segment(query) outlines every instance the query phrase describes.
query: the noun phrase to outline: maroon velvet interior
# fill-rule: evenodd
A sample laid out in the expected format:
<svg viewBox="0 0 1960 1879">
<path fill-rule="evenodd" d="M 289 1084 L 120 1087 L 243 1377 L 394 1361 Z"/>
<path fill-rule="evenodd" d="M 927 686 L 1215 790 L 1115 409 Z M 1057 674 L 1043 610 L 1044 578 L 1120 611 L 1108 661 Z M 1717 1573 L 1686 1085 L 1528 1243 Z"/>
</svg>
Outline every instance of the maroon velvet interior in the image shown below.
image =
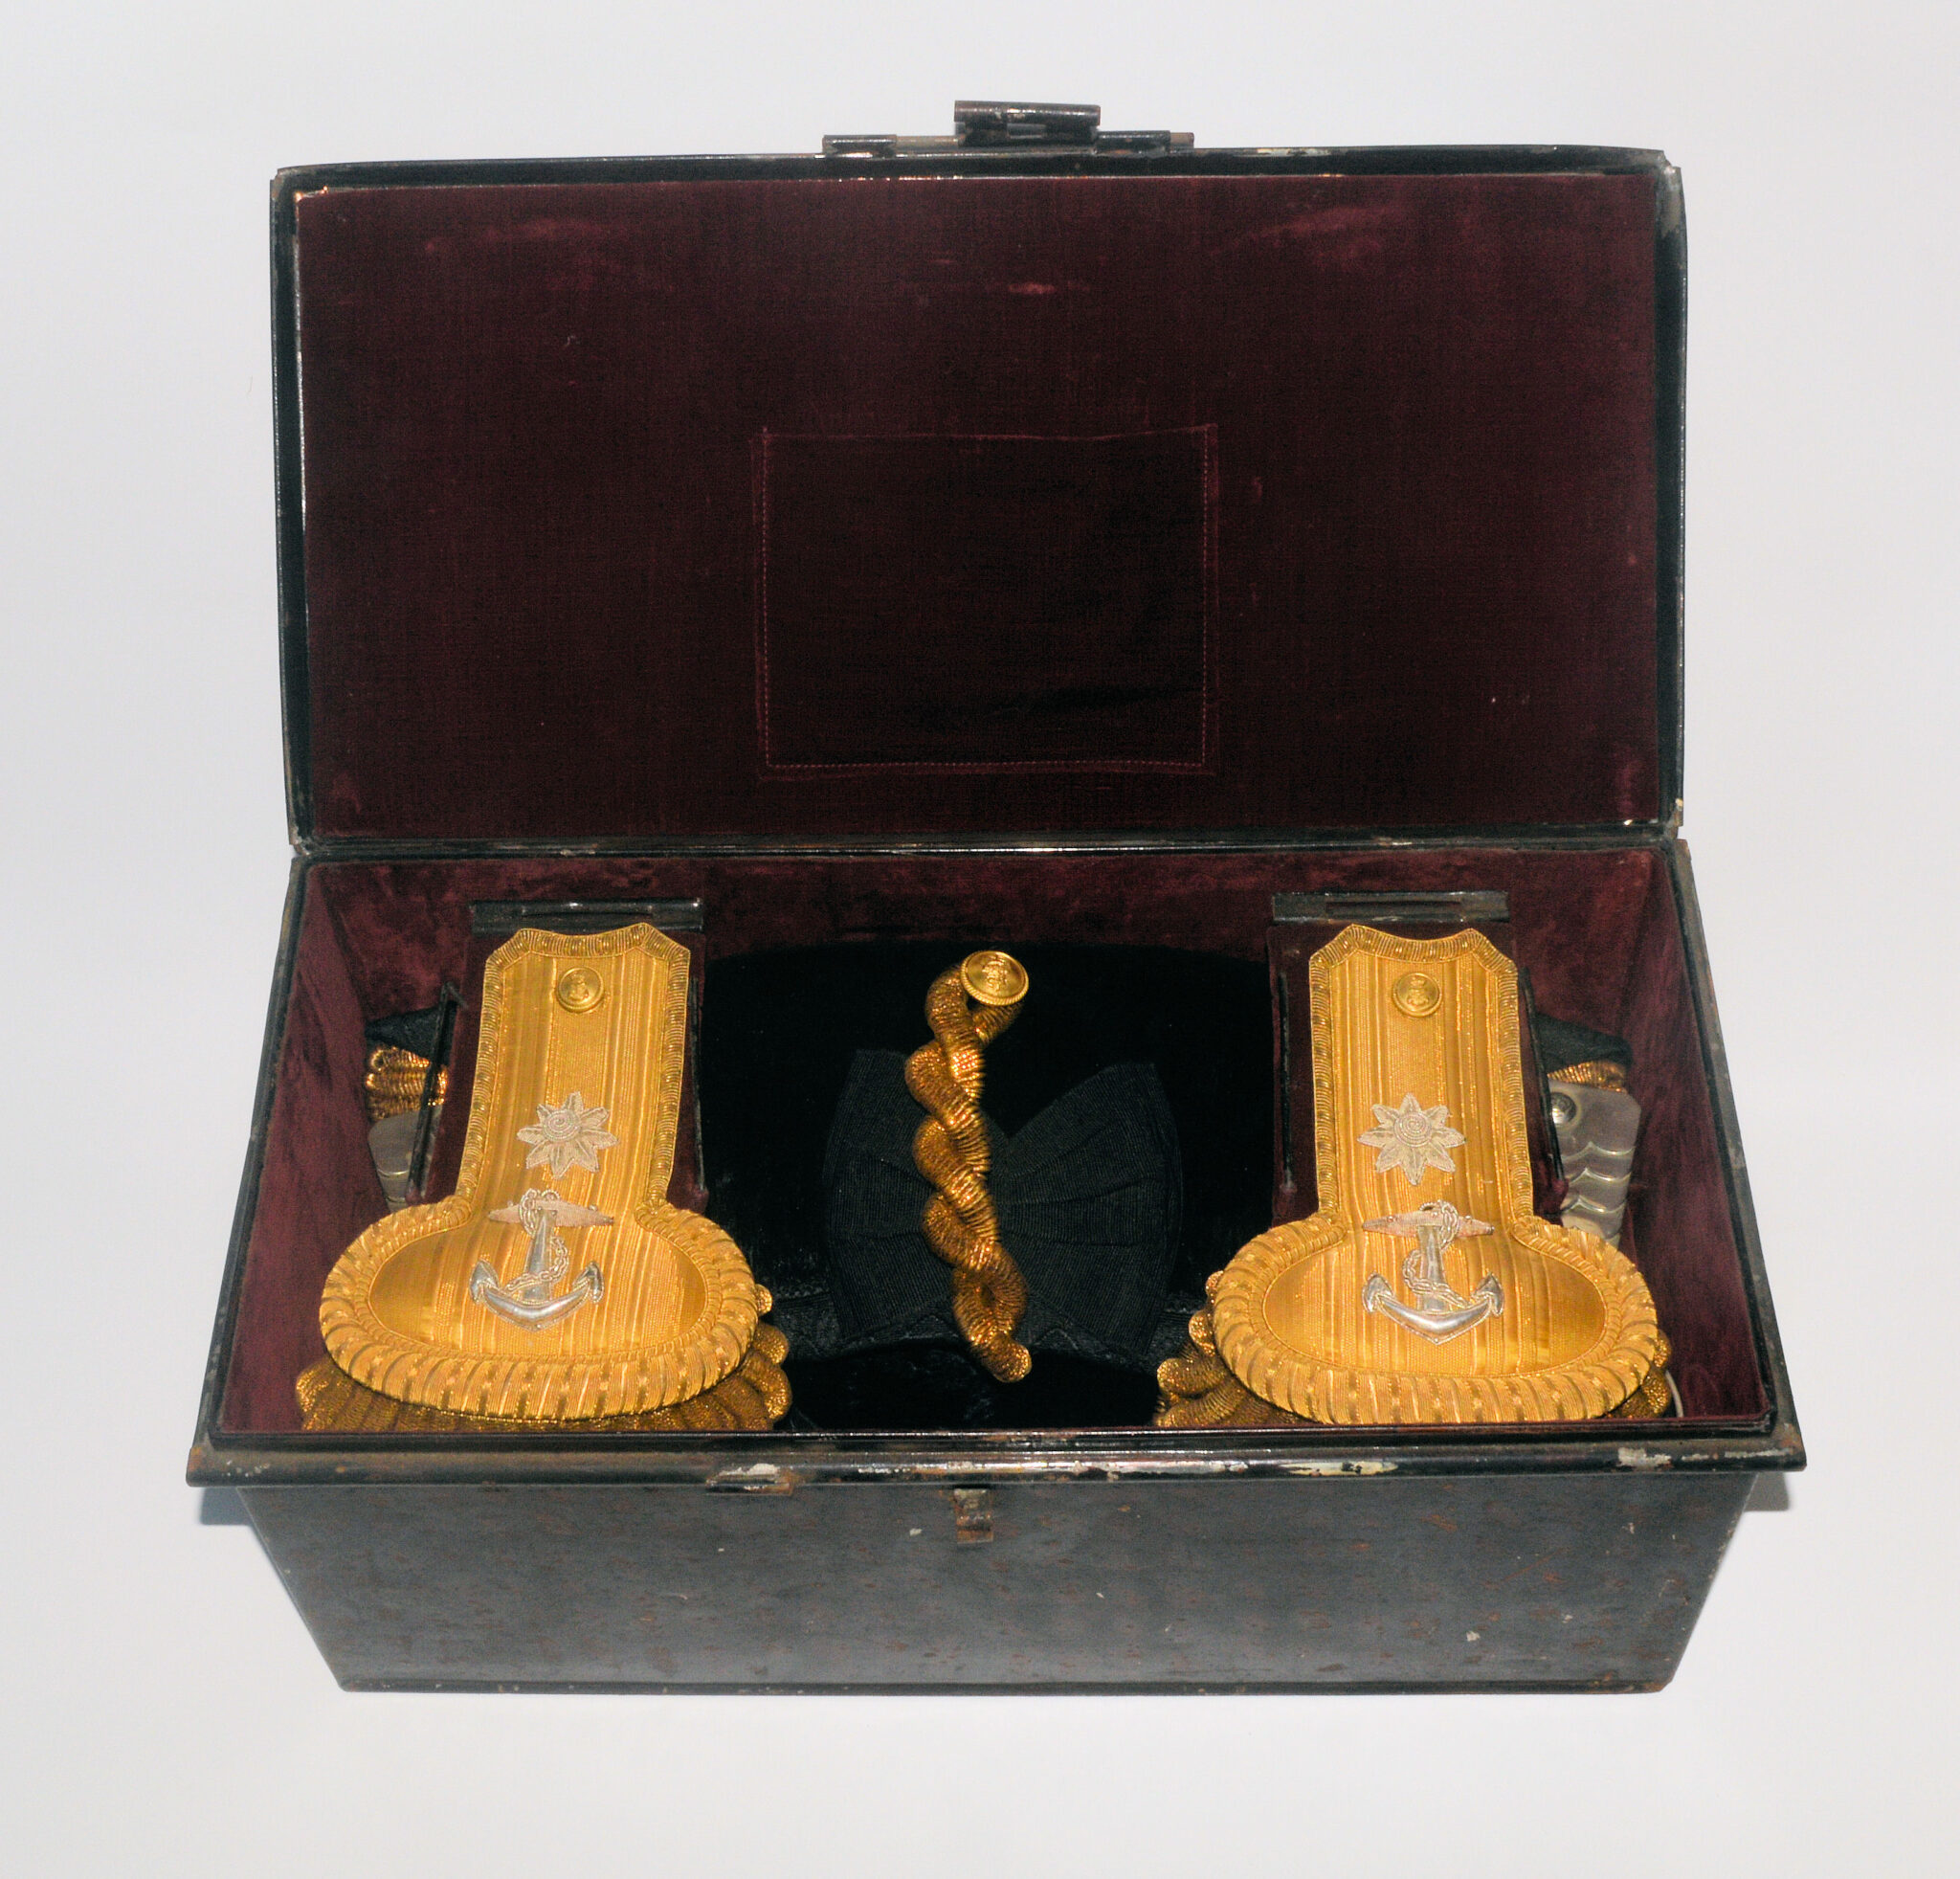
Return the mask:
<svg viewBox="0 0 1960 1879">
<path fill-rule="evenodd" d="M 1644 1120 L 1628 1241 L 1655 1294 L 1690 1419 L 1754 1419 L 1766 1408 L 1671 885 L 1659 855 L 1643 849 L 1554 852 L 1455 849 L 1361 853 L 672 859 L 501 858 L 467 861 L 346 862 L 317 865 L 309 878 L 292 998 L 218 1422 L 230 1435 L 295 1430 L 294 1377 L 323 1354 L 316 1318 L 321 1286 L 335 1258 L 384 1207 L 367 1150 L 360 1087 L 363 1018 L 430 1005 L 443 980 L 465 977 L 473 902 L 702 898 L 709 958 L 777 947 L 874 938 L 1165 945 L 1263 960 L 1274 892 L 1495 887 L 1509 891 L 1516 955 L 1530 970 L 1540 1009 L 1629 1038 Z"/>
<path fill-rule="evenodd" d="M 758 447 L 758 703 L 763 766 L 772 775 L 823 769 L 1204 771 L 1212 754 L 1212 430 L 1101 438 L 963 437 L 764 437 Z"/>
<path fill-rule="evenodd" d="M 1647 174 L 854 176 L 320 190 L 297 205 L 305 542 L 308 753 L 317 834 L 519 839 L 1032 829 L 1619 824 L 1663 814 L 1657 707 L 1655 200 Z"/>
</svg>

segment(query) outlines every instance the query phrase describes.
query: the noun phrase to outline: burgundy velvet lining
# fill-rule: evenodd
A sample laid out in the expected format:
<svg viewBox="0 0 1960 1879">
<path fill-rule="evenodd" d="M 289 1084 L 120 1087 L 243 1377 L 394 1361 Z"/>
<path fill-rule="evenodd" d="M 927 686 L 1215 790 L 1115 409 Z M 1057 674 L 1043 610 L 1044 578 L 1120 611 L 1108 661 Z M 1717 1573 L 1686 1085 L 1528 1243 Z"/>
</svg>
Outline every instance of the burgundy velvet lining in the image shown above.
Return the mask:
<svg viewBox="0 0 1960 1879">
<path fill-rule="evenodd" d="M 1161 176 L 885 177 L 330 190 L 298 202 L 311 786 L 322 835 L 496 839 L 1030 829 L 1612 824 L 1659 817 L 1653 181 L 1648 175 Z M 989 436 L 1071 443 L 1202 436 L 1213 536 L 1206 716 L 1191 710 L 1189 517 L 1169 482 L 1139 503 L 1063 499 L 1049 513 L 992 495 L 953 509 L 813 464 L 795 491 L 800 557 L 771 545 L 767 606 L 750 449 L 762 436 L 898 455 Z M 924 738 L 932 676 L 893 654 L 911 606 L 944 684 L 944 740 Z M 1111 699 L 1112 649 L 1125 632 L 1145 640 L 1127 703 Z M 825 600 L 825 530 L 852 556 L 855 592 Z M 760 642 L 798 687 L 758 714 Z M 936 614 L 921 593 L 952 570 L 964 591 Z M 933 749 L 975 770 L 890 769 Z M 1075 604 L 1095 630 L 1035 633 Z M 1149 555 L 1134 531 L 1163 523 L 1171 546 Z"/>
<path fill-rule="evenodd" d="M 763 764 L 771 772 L 870 766 L 948 772 L 1203 770 L 1211 755 L 1212 461 L 1214 434 L 1209 429 L 1113 437 L 770 437 L 756 441 L 759 705 Z"/>
<path fill-rule="evenodd" d="M 388 1211 L 367 1143 L 368 1128 L 362 1085 L 366 1058 L 363 1003 L 349 975 L 349 955 L 338 932 L 326 896 L 308 893 L 301 917 L 295 970 L 241 1288 L 218 1427 L 228 1433 L 298 1428 L 294 1385 L 299 1374 L 325 1354 L 318 1318 L 320 1289 L 347 1242 Z"/>
<path fill-rule="evenodd" d="M 471 945 L 469 907 L 473 901 L 701 897 L 710 956 L 823 941 L 892 937 L 1165 945 L 1262 959 L 1275 891 L 1502 887 L 1510 893 L 1517 955 L 1532 972 L 1540 1009 L 1630 1038 L 1637 1057 L 1632 1087 L 1645 1108 L 1639 1183 L 1630 1202 L 1633 1244 L 1658 1302 L 1690 1418 L 1756 1418 L 1766 1408 L 1676 911 L 1664 865 L 1649 850 L 1530 852 L 1499 849 L 1299 855 L 925 856 L 848 859 L 497 859 L 463 862 L 333 863 L 311 871 L 299 960 L 219 1421 L 228 1434 L 295 1429 L 294 1376 L 319 1356 L 318 1290 L 337 1253 L 383 1208 L 367 1152 L 360 1089 L 363 1018 L 430 1004 L 444 978 L 464 980 Z"/>
</svg>

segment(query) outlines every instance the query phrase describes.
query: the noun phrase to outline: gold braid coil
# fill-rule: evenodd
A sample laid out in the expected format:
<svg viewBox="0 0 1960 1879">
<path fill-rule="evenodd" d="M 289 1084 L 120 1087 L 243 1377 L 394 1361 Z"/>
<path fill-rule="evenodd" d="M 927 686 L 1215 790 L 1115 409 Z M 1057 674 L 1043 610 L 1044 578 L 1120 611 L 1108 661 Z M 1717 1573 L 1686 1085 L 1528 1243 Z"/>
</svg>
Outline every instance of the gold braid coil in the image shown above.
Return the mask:
<svg viewBox="0 0 1960 1879">
<path fill-rule="evenodd" d="M 1159 1390 L 1157 1426 L 1194 1427 L 1301 1425 L 1305 1420 L 1269 1403 L 1247 1389 L 1218 1355 L 1210 1303 L 1190 1319 L 1187 1345 L 1179 1355 L 1164 1360 L 1157 1368 Z M 1206 1286 L 1208 1300 L 1214 1298 L 1223 1271 L 1213 1274 Z"/>
<path fill-rule="evenodd" d="M 1627 1074 L 1622 1066 L 1610 1061 L 1598 1060 L 1571 1064 L 1547 1073 L 1549 1079 L 1576 1085 L 1630 1093 Z"/>
<path fill-rule="evenodd" d="M 1001 1381 L 1020 1381 L 1031 1370 L 1031 1354 L 1014 1335 L 1028 1298 L 1025 1279 L 1001 1242 L 997 1217 L 986 1181 L 991 1159 L 985 1121 L 980 1109 L 984 1048 L 1013 1023 L 1025 995 L 1027 974 L 1002 953 L 976 954 L 935 978 L 925 999 L 925 1016 L 934 1039 L 908 1058 L 904 1078 L 910 1093 L 929 1112 L 913 1138 L 914 1164 L 935 1189 L 923 1213 L 923 1229 L 935 1253 L 951 1267 L 954 1314 L 963 1336 L 990 1374 Z M 991 982 L 1004 988 L 1003 994 L 973 999 L 971 988 Z"/>
</svg>

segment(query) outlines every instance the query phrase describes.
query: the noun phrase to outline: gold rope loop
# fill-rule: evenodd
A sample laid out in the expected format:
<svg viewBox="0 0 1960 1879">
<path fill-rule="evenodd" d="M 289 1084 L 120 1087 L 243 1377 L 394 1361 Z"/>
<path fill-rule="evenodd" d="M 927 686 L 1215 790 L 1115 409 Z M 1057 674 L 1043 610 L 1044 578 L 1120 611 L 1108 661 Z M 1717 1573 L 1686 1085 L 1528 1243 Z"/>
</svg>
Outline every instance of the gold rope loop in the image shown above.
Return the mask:
<svg viewBox="0 0 1960 1879">
<path fill-rule="evenodd" d="M 991 1376 L 1002 1381 L 1018 1381 L 1031 1370 L 1031 1354 L 1013 1336 L 1027 1301 L 1027 1283 L 1000 1241 L 998 1222 L 985 1178 L 991 1160 L 985 1121 L 980 1109 L 984 1048 L 1013 1022 L 1027 990 L 1027 973 L 1006 953 L 983 951 L 938 976 L 928 991 L 924 1011 L 934 1040 L 912 1054 L 905 1070 L 906 1087 L 928 1112 L 914 1138 L 914 1162 L 935 1190 L 923 1214 L 923 1229 L 935 1253 L 952 1268 L 953 1308 L 962 1333 Z"/>
</svg>

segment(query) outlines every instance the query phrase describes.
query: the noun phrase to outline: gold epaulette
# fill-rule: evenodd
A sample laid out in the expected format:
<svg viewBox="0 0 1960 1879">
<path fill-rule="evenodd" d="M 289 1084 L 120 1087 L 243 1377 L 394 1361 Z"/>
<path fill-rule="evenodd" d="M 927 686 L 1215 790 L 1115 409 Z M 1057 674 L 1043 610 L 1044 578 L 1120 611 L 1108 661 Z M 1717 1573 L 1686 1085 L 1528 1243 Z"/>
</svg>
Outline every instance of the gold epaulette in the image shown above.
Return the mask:
<svg viewBox="0 0 1960 1879">
<path fill-rule="evenodd" d="M 1516 1422 L 1656 1413 L 1665 1402 L 1665 1349 L 1649 1288 L 1632 1262 L 1596 1235 L 1553 1224 L 1533 1213 L 1515 967 L 1479 933 L 1420 941 L 1350 926 L 1308 961 L 1317 1213 L 1253 1239 L 1213 1281 L 1185 1354 L 1160 1367 L 1161 1424 L 1185 1426 L 1297 1420 L 1351 1424 Z"/>
<path fill-rule="evenodd" d="M 686 1052 L 688 951 L 649 925 L 589 935 L 521 929 L 485 963 L 472 1102 L 456 1192 L 446 1200 L 395 1212 L 364 1231 L 336 1264 L 322 1293 L 320 1323 L 330 1360 L 360 1390 L 424 1412 L 474 1421 L 613 1425 L 703 1402 L 722 1390 L 751 1420 L 756 1409 L 731 1382 L 760 1352 L 760 1395 L 772 1421 L 787 1405 L 774 1332 L 758 1335 L 767 1302 L 737 1244 L 710 1219 L 668 1203 Z M 318 1378 L 301 1391 L 302 1414 L 367 1414 Z"/>
</svg>

